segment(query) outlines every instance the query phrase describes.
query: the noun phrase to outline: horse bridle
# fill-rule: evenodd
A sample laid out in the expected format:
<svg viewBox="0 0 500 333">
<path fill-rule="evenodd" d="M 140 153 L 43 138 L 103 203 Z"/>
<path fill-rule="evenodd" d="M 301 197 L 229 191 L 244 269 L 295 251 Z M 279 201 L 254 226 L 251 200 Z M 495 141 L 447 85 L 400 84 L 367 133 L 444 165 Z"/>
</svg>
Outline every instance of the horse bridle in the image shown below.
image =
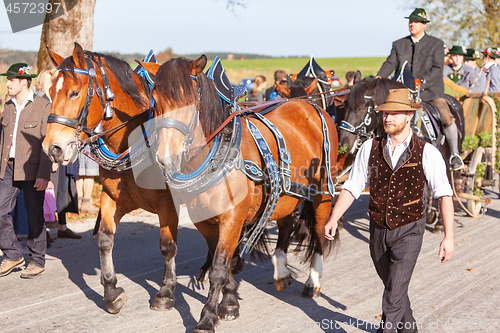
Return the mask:
<svg viewBox="0 0 500 333">
<path fill-rule="evenodd" d="M 163 117 L 160 119 L 156 116 L 156 121 L 155 128 L 157 131 L 163 128 L 170 129 L 176 129 L 184 135 L 183 143 L 184 147 L 184 157 L 189 161 L 190 151 L 190 147 L 194 140 L 194 128 L 198 126 L 199 122 L 199 105 L 201 98 L 201 90 L 199 82 L 197 77 L 191 74 L 191 78 L 196 82 L 197 86 L 198 99 L 195 105 L 195 109 L 192 117 L 189 124 L 186 124 L 174 118 L 170 117 Z M 195 155 L 192 153 L 191 157 Z"/>
<path fill-rule="evenodd" d="M 89 136 L 92 136 L 93 131 L 87 127 L 87 118 L 91 101 L 96 93 L 103 108 L 103 119 L 106 120 L 112 119 L 113 115 L 110 103 L 115 97 L 109 85 L 109 81 L 104 68 L 97 60 L 96 63 L 101 73 L 104 90 L 99 86 L 96 77 L 96 72 L 92 60 L 85 58 L 88 69 L 74 68 L 75 73 L 86 75 L 88 76 L 88 88 L 84 106 L 80 110 L 76 118 L 75 119 L 51 113 L 49 115 L 47 123 L 58 123 L 75 129 L 74 137 L 79 138 L 81 132 L 83 132 Z M 103 98 L 105 90 L 106 95 L 106 99 Z M 64 69 L 59 69 L 60 73 Z"/>
<path fill-rule="evenodd" d="M 367 128 L 372 122 L 372 113 L 376 107 L 375 103 L 373 101 L 373 96 L 369 96 L 365 95 L 364 100 L 369 102 L 366 115 L 360 124 L 356 127 L 344 120 L 342 122 L 341 120 L 340 129 L 344 130 L 352 134 L 356 135 L 356 139 L 354 144 L 350 152 L 351 154 L 355 154 L 355 153 L 361 146 L 365 141 L 373 137 L 374 133 L 374 130 L 367 132 Z"/>
</svg>

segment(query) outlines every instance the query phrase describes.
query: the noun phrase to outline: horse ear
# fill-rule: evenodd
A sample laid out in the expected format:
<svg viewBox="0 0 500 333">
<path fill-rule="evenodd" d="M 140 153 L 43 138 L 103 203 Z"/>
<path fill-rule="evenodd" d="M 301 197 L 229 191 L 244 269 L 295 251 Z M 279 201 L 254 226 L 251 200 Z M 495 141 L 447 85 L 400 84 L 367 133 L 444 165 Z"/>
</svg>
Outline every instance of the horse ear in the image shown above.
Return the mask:
<svg viewBox="0 0 500 333">
<path fill-rule="evenodd" d="M 74 42 L 75 46 L 73 53 L 73 59 L 76 68 L 86 68 L 86 64 L 85 60 L 84 51 L 81 45 L 76 42 L 75 43 Z"/>
<path fill-rule="evenodd" d="M 202 72 L 205 67 L 207 63 L 207 58 L 204 54 L 197 59 L 190 62 L 190 66 L 191 72 L 192 75 L 196 76 Z"/>
<path fill-rule="evenodd" d="M 312 95 L 312 94 L 317 87 L 318 80 L 317 76 L 309 86 L 305 88 L 307 95 Z"/>
<path fill-rule="evenodd" d="M 368 86 L 366 95 L 373 95 L 373 93 L 377 86 L 379 81 L 378 77 L 377 79 L 374 79 Z"/>
<path fill-rule="evenodd" d="M 283 86 L 279 84 L 275 84 L 275 88 L 279 93 L 282 97 L 287 98 L 291 97 L 290 96 L 290 89 L 287 87 Z"/>
<path fill-rule="evenodd" d="M 362 75 L 360 71 L 358 70 L 357 70 L 355 75 L 354 77 L 353 84 L 355 84 L 360 81 L 362 80 Z"/>
<path fill-rule="evenodd" d="M 54 65 L 57 67 L 63 62 L 64 58 L 56 53 L 51 51 L 47 45 L 46 48 L 46 49 L 49 56 Z"/>
<path fill-rule="evenodd" d="M 150 74 L 155 75 L 160 67 L 160 65 L 155 63 L 145 62 L 140 62 L 136 60 L 137 64 L 138 63 L 147 70 Z"/>
</svg>

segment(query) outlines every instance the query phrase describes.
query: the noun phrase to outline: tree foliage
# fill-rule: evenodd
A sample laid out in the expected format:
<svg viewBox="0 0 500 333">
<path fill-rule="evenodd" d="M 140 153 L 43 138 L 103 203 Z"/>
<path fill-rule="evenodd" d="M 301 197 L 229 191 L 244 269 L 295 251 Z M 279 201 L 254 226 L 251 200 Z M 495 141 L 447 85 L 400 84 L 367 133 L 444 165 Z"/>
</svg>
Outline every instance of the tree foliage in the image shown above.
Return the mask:
<svg viewBox="0 0 500 333">
<path fill-rule="evenodd" d="M 500 0 L 415 0 L 414 5 L 417 7 L 425 8 L 431 22 L 430 22 L 426 31 L 443 40 L 447 46 L 456 45 L 462 45 L 480 50 L 486 47 L 500 47 Z M 415 6 L 404 5 L 411 11 Z"/>
</svg>

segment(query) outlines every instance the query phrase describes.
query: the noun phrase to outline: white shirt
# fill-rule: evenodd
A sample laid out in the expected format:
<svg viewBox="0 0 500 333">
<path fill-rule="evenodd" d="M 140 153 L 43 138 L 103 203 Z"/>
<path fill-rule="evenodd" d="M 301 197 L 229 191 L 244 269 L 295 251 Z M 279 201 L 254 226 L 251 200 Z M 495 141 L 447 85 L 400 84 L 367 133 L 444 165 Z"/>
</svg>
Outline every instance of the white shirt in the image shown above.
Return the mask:
<svg viewBox="0 0 500 333">
<path fill-rule="evenodd" d="M 412 43 L 417 43 L 426 35 L 425 31 L 418 39 L 416 39 L 412 36 L 410 36 L 412 41 L 414 42 Z"/>
<path fill-rule="evenodd" d="M 426 143 L 423 150 L 422 163 L 425 177 L 428 185 L 434 198 L 438 198 L 444 196 L 452 196 L 453 192 L 446 173 L 446 164 L 439 150 L 431 144 Z M 361 147 L 356 157 L 348 179 L 341 188 L 347 190 L 357 199 L 360 196 L 361 192 L 369 186 L 369 176 L 368 163 L 372 146 L 373 138 L 365 142 Z M 394 169 L 401 156 L 409 145 L 413 134 L 412 131 L 405 141 L 395 147 L 393 154 L 390 157 L 393 169 Z M 391 140 L 387 134 L 387 146 L 391 148 Z"/>
<path fill-rule="evenodd" d="M 11 148 L 9 154 L 9 158 L 15 158 L 17 134 L 19 119 L 21 112 L 25 107 L 27 105 L 28 101 L 33 102 L 34 102 L 34 94 L 31 90 L 23 104 L 19 105 L 15 97 L 11 98 L 16 108 L 16 116 L 12 138 L 12 143 Z"/>
</svg>

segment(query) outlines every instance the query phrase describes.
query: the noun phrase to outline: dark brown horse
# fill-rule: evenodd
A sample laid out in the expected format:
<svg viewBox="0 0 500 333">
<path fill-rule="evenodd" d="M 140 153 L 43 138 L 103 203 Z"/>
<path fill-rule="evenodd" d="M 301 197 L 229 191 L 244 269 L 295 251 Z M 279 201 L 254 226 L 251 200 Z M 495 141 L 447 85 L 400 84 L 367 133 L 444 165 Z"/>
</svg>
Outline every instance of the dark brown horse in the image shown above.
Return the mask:
<svg viewBox="0 0 500 333">
<path fill-rule="evenodd" d="M 379 79 L 366 78 L 353 85 L 345 103 L 345 116 L 340 125 L 339 136 L 339 146 L 347 144 L 350 155 L 355 155 L 363 142 L 370 138 L 382 135 L 384 131 L 381 111 L 377 114 L 374 108 L 384 103 L 390 89 L 407 88 L 405 84 L 392 80 L 383 78 Z M 412 126 L 417 135 L 440 150 L 447 165 L 449 165 L 449 150 L 442 133 L 442 126 L 439 119 L 439 110 L 431 102 L 422 102 L 422 109 L 415 114 Z M 462 105 L 452 96 L 444 95 L 455 120 L 458 130 L 458 147 L 462 146 L 464 135 L 464 117 Z M 430 193 L 426 192 L 427 222 L 432 223 L 435 219 L 438 210 L 432 208 L 432 199 Z M 460 173 L 454 172 L 455 181 L 459 183 Z M 353 159 L 349 158 L 345 165 L 349 165 Z"/>
<path fill-rule="evenodd" d="M 129 64 L 111 56 L 84 51 L 76 42 L 73 55 L 65 59 L 49 50 L 49 54 L 59 70 L 57 80 L 51 88 L 52 110 L 43 147 L 48 156 L 55 162 L 65 165 L 74 163 L 77 157 L 77 145 L 79 139 L 85 139 L 101 123 L 104 131 L 126 124 L 102 136 L 102 142 L 109 150 L 108 155 L 120 155 L 129 148 L 129 137 L 134 129 L 138 128 L 147 121 L 150 97 L 147 83 L 133 72 Z M 174 293 L 176 282 L 175 263 L 174 259 L 177 251 L 178 218 L 170 192 L 166 188 L 157 166 L 154 162 L 141 173 L 131 172 L 118 172 L 111 168 L 100 167 L 99 172 L 103 188 L 100 200 L 102 219 L 97 234 L 97 238 L 100 256 L 102 283 L 104 287 L 104 298 L 109 312 L 118 313 L 126 303 L 126 296 L 122 287 L 116 287 L 117 281 L 112 258 L 112 250 L 117 226 L 124 215 L 139 208 L 158 214 L 160 227 L 160 248 L 164 259 L 165 269 L 162 284 L 150 308 L 157 310 L 164 310 L 172 308 L 175 302 Z M 107 92 L 100 66 L 106 75 L 111 90 L 115 96 L 111 102 L 99 98 L 99 93 L 104 99 Z M 109 102 L 113 114 L 106 114 L 104 109 Z M 163 189 L 153 189 L 148 183 L 160 184 Z M 91 81 L 93 72 L 99 89 Z M 154 180 L 153 174 L 160 175 L 159 183 Z M 88 97 L 93 90 L 97 93 L 94 97 Z"/>
<path fill-rule="evenodd" d="M 264 215 L 269 213 L 268 220 L 276 220 L 279 227 L 279 236 L 289 237 L 293 222 L 292 213 L 305 199 L 290 195 L 274 195 L 276 170 L 272 168 L 272 161 L 287 160 L 284 150 L 279 155 L 277 140 L 271 129 L 260 116 L 253 113 L 241 113 L 233 117 L 234 125 L 219 132 L 234 135 L 227 141 L 238 141 L 239 149 L 231 149 L 234 162 L 218 180 L 198 191 L 186 191 L 182 189 L 183 179 L 190 177 L 195 180 L 198 175 L 205 175 L 205 170 L 217 169 L 217 160 L 212 153 L 220 143 L 215 138 L 205 145 L 206 141 L 230 115 L 222 109 L 216 90 L 203 71 L 208 59 L 203 55 L 199 59 L 191 61 L 181 58 L 173 59 L 160 66 L 153 64 L 142 64 L 156 76 L 153 95 L 157 103 L 155 107 L 159 137 L 157 158 L 174 196 L 186 203 L 191 218 L 206 240 L 213 259 L 209 274 L 210 288 L 207 300 L 199 321 L 194 330 L 198 332 L 213 332 L 218 318 L 229 320 L 239 317 L 239 303 L 237 297 L 237 285 L 230 271 L 230 261 L 238 244 L 243 226 L 254 223 L 257 229 Z M 311 273 L 305 285 L 305 294 L 311 296 L 319 295 L 324 247 L 327 243 L 322 235 L 322 230 L 330 214 L 331 198 L 327 184 L 333 179 L 327 173 L 335 175 L 330 168 L 325 167 L 329 161 L 336 162 L 337 135 L 335 125 L 325 112 L 307 102 L 298 100 L 275 105 L 265 116 L 277 129 L 286 143 L 290 160 L 290 182 L 318 190 L 312 202 L 305 201 L 313 217 L 310 226 L 312 238 L 308 246 L 307 257 L 311 266 Z M 273 257 L 276 280 L 284 278 L 290 273 L 286 266 L 286 254 L 284 248 L 277 248 Z M 267 176 L 265 180 L 251 180 L 245 171 L 247 167 L 257 172 L 262 169 Z M 262 156 L 256 144 L 256 140 L 261 150 L 271 152 Z M 325 149 L 325 139 L 333 149 Z M 223 297 L 218 307 L 219 294 L 222 290 Z M 198 186 L 196 180 L 188 186 Z M 173 190 L 173 183 L 177 186 L 178 190 Z M 200 176 L 200 184 L 205 180 Z"/>
</svg>

